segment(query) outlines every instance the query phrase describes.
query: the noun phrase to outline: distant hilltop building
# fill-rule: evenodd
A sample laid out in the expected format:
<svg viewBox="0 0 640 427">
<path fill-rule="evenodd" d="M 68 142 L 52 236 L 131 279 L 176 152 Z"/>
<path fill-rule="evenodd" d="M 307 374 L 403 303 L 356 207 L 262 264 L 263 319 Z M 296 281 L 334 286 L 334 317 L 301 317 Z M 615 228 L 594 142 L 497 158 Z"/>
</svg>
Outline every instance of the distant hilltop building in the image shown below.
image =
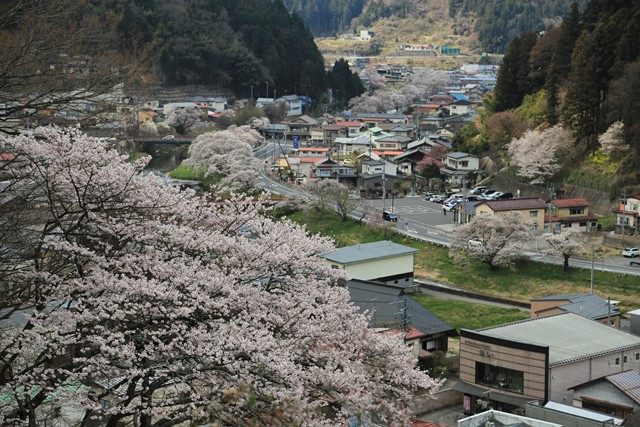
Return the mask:
<svg viewBox="0 0 640 427">
<path fill-rule="evenodd" d="M 363 41 L 367 41 L 371 40 L 374 35 L 374 33 L 366 29 L 362 30 L 360 30 L 359 36 L 355 37 L 359 40 Z"/>
</svg>

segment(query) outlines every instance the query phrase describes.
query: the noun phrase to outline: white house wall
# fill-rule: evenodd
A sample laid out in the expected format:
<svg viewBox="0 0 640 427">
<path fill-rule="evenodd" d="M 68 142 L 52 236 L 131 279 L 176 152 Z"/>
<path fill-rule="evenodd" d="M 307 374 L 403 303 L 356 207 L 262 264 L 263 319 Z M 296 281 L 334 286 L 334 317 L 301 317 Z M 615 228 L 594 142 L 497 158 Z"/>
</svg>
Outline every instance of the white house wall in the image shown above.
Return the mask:
<svg viewBox="0 0 640 427">
<path fill-rule="evenodd" d="M 378 259 L 361 263 L 348 265 L 343 267 L 352 278 L 363 280 L 370 280 L 383 277 L 405 274 L 413 272 L 414 260 L 413 254 L 390 258 Z M 337 263 L 331 262 L 332 265 L 338 265 Z"/>
</svg>

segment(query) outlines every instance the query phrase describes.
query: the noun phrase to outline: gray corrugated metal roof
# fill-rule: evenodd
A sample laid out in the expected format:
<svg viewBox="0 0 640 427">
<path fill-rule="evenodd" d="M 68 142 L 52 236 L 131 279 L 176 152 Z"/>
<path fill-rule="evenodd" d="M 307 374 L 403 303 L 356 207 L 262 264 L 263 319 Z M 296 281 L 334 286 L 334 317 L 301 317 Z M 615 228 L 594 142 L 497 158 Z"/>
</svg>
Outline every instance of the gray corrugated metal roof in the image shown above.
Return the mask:
<svg viewBox="0 0 640 427">
<path fill-rule="evenodd" d="M 447 157 L 455 158 L 474 157 L 478 157 L 476 156 L 468 153 L 460 152 L 452 152 L 447 154 Z"/>
<path fill-rule="evenodd" d="M 640 348 L 640 337 L 615 329 L 573 313 L 567 313 L 559 315 L 533 319 L 523 321 L 485 329 L 476 332 L 482 335 L 549 347 L 549 361 L 550 365 L 567 363 L 599 354 L 605 354 L 625 348 Z"/>
<path fill-rule="evenodd" d="M 324 255 L 326 259 L 343 264 L 352 264 L 377 259 L 386 258 L 410 254 L 414 254 L 418 252 L 416 249 L 389 241 L 379 241 L 377 242 L 367 243 L 344 247 L 335 250 Z"/>
<path fill-rule="evenodd" d="M 561 301 L 566 300 L 570 302 L 559 306 L 560 309 L 586 317 L 590 319 L 601 319 L 610 315 L 615 316 L 620 314 L 619 308 L 612 304 L 610 311 L 608 301 L 594 294 L 558 294 L 543 297 L 535 300 L 550 301 Z"/>
<path fill-rule="evenodd" d="M 614 374 L 605 377 L 605 378 L 635 402 L 640 404 L 640 374 L 632 370 Z"/>
<path fill-rule="evenodd" d="M 448 333 L 453 336 L 457 336 L 455 329 L 447 323 L 408 296 L 404 294 L 404 289 L 367 281 L 351 280 L 346 285 L 350 294 L 351 302 L 360 308 L 363 312 L 367 310 L 375 312 L 371 320 L 371 327 L 383 327 L 398 326 L 402 323 L 399 314 L 405 299 L 408 312 L 409 323 L 426 335 L 430 335 L 438 333 Z"/>
</svg>

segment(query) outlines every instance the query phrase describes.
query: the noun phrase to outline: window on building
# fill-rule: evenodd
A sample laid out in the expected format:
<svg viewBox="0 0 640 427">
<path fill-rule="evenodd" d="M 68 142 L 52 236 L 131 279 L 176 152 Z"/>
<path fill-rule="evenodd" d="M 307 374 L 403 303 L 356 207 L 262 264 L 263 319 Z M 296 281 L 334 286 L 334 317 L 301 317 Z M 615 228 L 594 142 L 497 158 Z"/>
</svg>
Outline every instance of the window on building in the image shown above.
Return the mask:
<svg viewBox="0 0 640 427">
<path fill-rule="evenodd" d="M 460 163 L 460 167 L 464 167 L 464 168 L 468 167 L 468 163 L 470 162 L 467 161 L 460 161 L 462 162 L 458 162 Z"/>
<path fill-rule="evenodd" d="M 587 222 L 579 222 L 579 226 L 581 227 L 585 227 L 587 226 Z"/>
<path fill-rule="evenodd" d="M 584 208 L 570 208 L 569 211 L 570 215 L 580 215 L 584 213 Z"/>
<path fill-rule="evenodd" d="M 532 219 L 533 218 L 538 216 L 538 211 L 536 210 L 531 210 L 533 211 L 529 211 L 529 215 Z"/>
<path fill-rule="evenodd" d="M 620 363 L 620 359 L 619 357 L 615 359 L 615 365 L 619 365 Z"/>
<path fill-rule="evenodd" d="M 523 389 L 524 377 L 523 372 L 506 368 L 491 365 L 479 362 L 476 362 L 476 383 L 486 385 L 491 387 L 504 389 L 516 393 L 523 393 Z"/>
<path fill-rule="evenodd" d="M 640 353 L 636 353 L 635 355 L 635 359 L 638 360 L 640 360 Z"/>
<path fill-rule="evenodd" d="M 627 356 L 623 356 L 623 363 L 626 363 L 627 361 Z"/>
</svg>

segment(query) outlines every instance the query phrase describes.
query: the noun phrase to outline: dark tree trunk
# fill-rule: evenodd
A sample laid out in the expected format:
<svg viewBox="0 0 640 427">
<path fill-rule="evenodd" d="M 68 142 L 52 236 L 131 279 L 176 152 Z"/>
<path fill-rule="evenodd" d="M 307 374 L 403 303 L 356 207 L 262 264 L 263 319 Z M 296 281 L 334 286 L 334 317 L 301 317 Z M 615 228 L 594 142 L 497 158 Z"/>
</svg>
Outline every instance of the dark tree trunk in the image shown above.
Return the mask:
<svg viewBox="0 0 640 427">
<path fill-rule="evenodd" d="M 563 255 L 564 261 L 563 265 L 563 269 L 565 272 L 569 271 L 570 266 L 569 265 L 569 261 L 570 257 L 571 256 Z"/>
</svg>

